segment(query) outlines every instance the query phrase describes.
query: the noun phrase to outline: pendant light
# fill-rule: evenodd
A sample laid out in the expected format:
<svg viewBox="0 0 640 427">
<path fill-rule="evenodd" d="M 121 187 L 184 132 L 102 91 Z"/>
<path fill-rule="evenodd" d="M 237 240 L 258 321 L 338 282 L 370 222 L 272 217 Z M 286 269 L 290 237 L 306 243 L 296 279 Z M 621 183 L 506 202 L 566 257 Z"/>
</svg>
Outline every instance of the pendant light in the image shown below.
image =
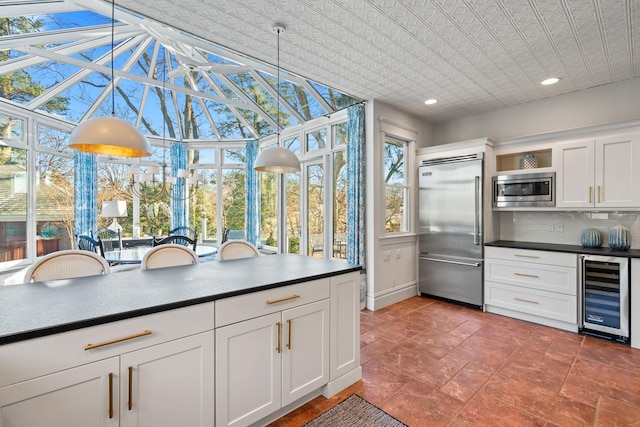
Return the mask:
<svg viewBox="0 0 640 427">
<path fill-rule="evenodd" d="M 78 151 L 109 156 L 130 157 L 145 157 L 151 155 L 151 147 L 146 137 L 132 125 L 126 121 L 115 117 L 115 90 L 114 65 L 115 0 L 112 0 L 111 55 L 111 77 L 112 117 L 98 117 L 87 120 L 78 125 L 70 135 L 69 147 Z"/>
<path fill-rule="evenodd" d="M 288 173 L 297 172 L 301 170 L 299 158 L 293 152 L 284 147 L 280 146 L 280 57 L 280 34 L 285 31 L 285 27 L 280 24 L 275 24 L 271 30 L 277 34 L 277 118 L 276 122 L 277 134 L 277 146 L 263 150 L 257 158 L 254 164 L 254 169 L 261 172 Z"/>
</svg>

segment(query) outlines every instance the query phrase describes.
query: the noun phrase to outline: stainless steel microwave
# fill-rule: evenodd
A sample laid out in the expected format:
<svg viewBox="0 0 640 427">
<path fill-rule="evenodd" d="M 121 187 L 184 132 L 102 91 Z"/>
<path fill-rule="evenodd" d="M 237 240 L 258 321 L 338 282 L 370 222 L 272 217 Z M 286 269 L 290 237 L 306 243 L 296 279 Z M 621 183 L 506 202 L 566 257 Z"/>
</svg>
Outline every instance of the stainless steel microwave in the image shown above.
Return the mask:
<svg viewBox="0 0 640 427">
<path fill-rule="evenodd" d="M 555 172 L 538 173 L 515 175 L 499 175 L 493 177 L 493 207 L 551 207 L 555 206 Z"/>
</svg>

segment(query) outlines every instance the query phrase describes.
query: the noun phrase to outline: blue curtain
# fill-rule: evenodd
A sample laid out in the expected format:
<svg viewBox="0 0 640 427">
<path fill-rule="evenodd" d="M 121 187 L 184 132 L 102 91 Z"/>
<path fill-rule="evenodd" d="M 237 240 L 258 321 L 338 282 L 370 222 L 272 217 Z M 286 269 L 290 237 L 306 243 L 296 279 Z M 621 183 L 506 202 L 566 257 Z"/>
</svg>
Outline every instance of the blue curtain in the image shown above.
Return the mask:
<svg viewBox="0 0 640 427">
<path fill-rule="evenodd" d="M 76 151 L 74 155 L 74 211 L 75 215 L 74 222 L 74 233 L 78 235 L 94 235 L 97 230 L 97 218 L 98 214 L 97 199 L 97 166 L 96 155 L 82 152 Z"/>
<path fill-rule="evenodd" d="M 347 170 L 347 262 L 365 267 L 365 256 L 366 252 L 365 239 L 365 189 L 363 184 L 366 180 L 365 155 L 366 151 L 365 136 L 365 107 L 362 103 L 348 108 Z"/>
<path fill-rule="evenodd" d="M 261 247 L 260 236 L 261 212 L 260 185 L 259 172 L 254 170 L 253 166 L 258 155 L 259 151 L 259 145 L 258 141 L 248 141 L 246 144 L 246 198 L 245 219 L 246 239 L 258 247 Z"/>
<path fill-rule="evenodd" d="M 188 226 L 187 215 L 187 201 L 185 183 L 185 179 L 178 179 L 177 183 L 172 187 L 171 208 L 171 222 L 170 229 L 182 226 Z M 187 152 L 186 145 L 180 142 L 173 142 L 171 145 L 171 176 L 177 177 L 178 169 L 187 169 Z"/>
</svg>

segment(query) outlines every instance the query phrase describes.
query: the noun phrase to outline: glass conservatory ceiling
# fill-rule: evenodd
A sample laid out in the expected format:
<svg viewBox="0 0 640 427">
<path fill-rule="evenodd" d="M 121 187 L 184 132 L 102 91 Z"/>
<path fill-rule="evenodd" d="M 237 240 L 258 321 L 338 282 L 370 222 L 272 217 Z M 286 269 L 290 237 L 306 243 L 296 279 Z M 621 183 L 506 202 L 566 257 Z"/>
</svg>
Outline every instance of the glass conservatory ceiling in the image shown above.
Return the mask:
<svg viewBox="0 0 640 427">
<path fill-rule="evenodd" d="M 277 71 L 275 67 L 128 12 L 116 7 L 113 57 L 116 117 L 128 120 L 145 134 L 187 142 L 196 141 L 228 142 L 256 139 L 275 133 L 277 116 Z M 59 118 L 75 124 L 92 117 L 111 115 L 111 4 L 96 0 L 75 1 L 14 0 L 0 2 L 0 19 L 2 23 L 0 41 L 0 97 L 22 108 Z M 280 123 L 283 128 L 300 124 L 354 104 L 360 100 L 299 76 L 280 70 Z"/>
</svg>

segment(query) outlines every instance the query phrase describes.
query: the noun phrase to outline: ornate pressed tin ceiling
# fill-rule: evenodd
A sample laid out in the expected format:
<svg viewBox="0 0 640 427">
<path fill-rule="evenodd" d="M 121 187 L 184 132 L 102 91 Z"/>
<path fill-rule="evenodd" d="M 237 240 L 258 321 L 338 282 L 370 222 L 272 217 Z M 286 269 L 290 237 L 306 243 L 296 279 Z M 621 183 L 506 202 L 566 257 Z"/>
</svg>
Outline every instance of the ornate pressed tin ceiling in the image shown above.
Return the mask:
<svg viewBox="0 0 640 427">
<path fill-rule="evenodd" d="M 250 75 L 265 87 L 264 96 L 274 96 L 273 88 L 264 82 L 274 75 L 276 44 L 271 28 L 275 22 L 284 23 L 288 30 L 281 36 L 280 66 L 289 72 L 286 79 L 306 91 L 312 110 L 321 115 L 331 111 L 326 90 L 318 89 L 313 82 L 318 82 L 356 98 L 381 100 L 435 123 L 623 80 L 640 77 L 640 0 L 321 0 L 117 0 L 116 5 L 134 13 L 130 16 L 118 10 L 119 34 L 130 33 L 130 38 L 141 37 L 141 29 L 162 41 L 170 58 L 169 76 L 178 80 L 165 85 L 184 86 L 185 70 L 214 71 L 206 89 L 198 88 L 207 102 L 217 102 L 226 89 L 227 107 L 237 116 L 237 109 L 258 111 L 246 93 L 234 90 L 226 79 L 234 79 L 222 69 L 207 70 L 198 64 L 214 62 L 252 68 Z M 90 9 L 110 17 L 110 3 L 97 0 L 23 1 L 0 1 L 0 15 L 10 17 L 14 8 L 22 14 L 59 10 Z M 306 120 L 304 105 L 288 105 L 288 118 L 292 124 Z M 542 87 L 539 82 L 551 76 L 561 77 L 560 84 Z M 187 35 L 148 21 L 144 16 L 202 39 L 192 39 Z M 262 116 L 265 128 L 274 126 L 273 115 Z M 95 58 L 93 67 L 101 70 L 109 62 Z M 106 28 L 99 27 L 90 31 L 107 38 Z M 22 52 L 37 56 L 40 52 L 32 45 Z M 221 47 L 219 51 L 206 50 L 207 41 Z M 424 104 L 429 97 L 440 101 L 431 107 Z M 47 59 L 63 54 L 49 51 Z M 0 46 L 6 48 L 8 40 L 0 39 Z"/>
<path fill-rule="evenodd" d="M 435 122 L 461 117 L 640 76 L 640 0 L 271 0 L 117 0 L 118 4 L 271 64 L 276 56 L 269 27 L 276 21 L 284 23 L 288 29 L 282 38 L 281 66 L 285 69 L 364 99 L 376 98 Z M 560 84 L 542 88 L 540 81 L 551 76 L 562 77 Z M 436 97 L 439 101 L 435 106 L 424 106 L 424 100 Z"/>
</svg>

